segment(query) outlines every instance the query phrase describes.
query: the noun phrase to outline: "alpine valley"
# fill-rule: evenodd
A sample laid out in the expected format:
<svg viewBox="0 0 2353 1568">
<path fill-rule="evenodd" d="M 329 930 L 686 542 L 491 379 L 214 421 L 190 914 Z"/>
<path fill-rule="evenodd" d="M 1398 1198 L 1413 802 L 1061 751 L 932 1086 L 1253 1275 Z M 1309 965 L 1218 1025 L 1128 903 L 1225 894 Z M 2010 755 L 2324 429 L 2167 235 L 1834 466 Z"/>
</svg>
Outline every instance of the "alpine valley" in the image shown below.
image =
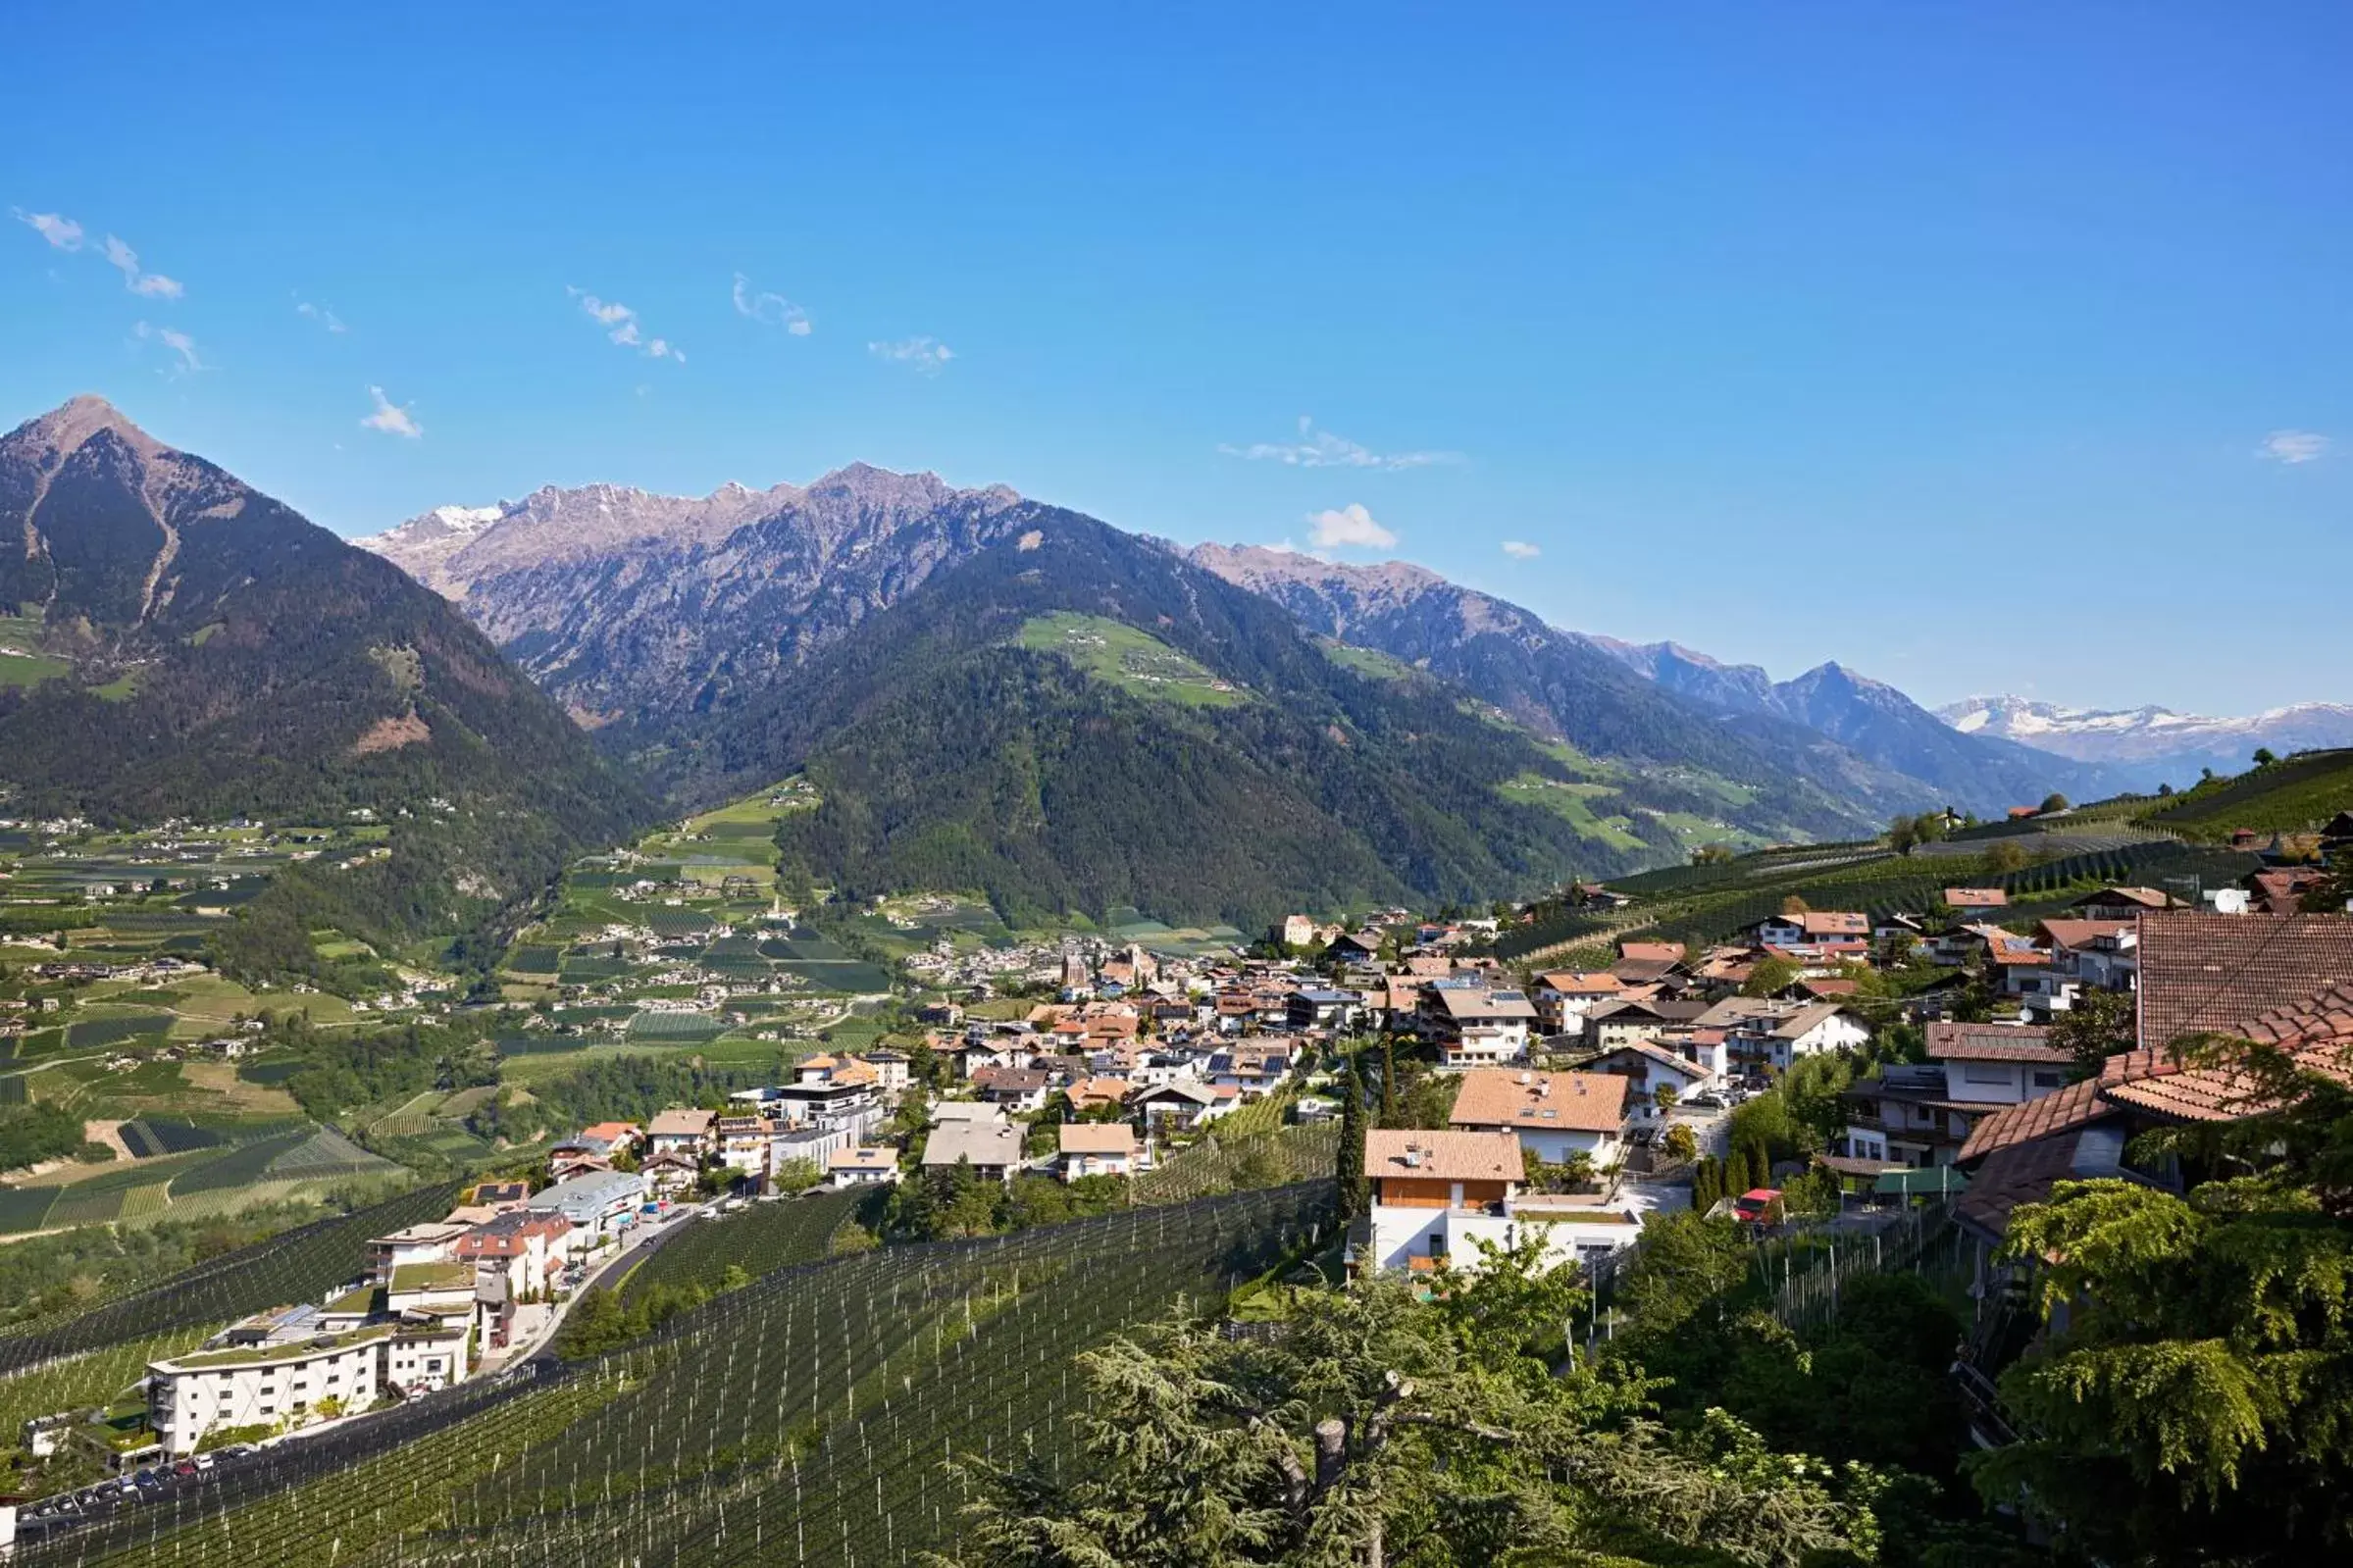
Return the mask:
<svg viewBox="0 0 2353 1568">
<path fill-rule="evenodd" d="M 472 929 L 544 885 L 569 854 L 623 838 L 665 799 L 691 808 L 794 776 L 820 804 L 783 829 L 789 867 L 862 895 L 926 887 L 972 891 L 1020 918 L 1132 906 L 1164 918 L 1258 924 L 1286 907 L 1480 901 L 1679 860 L 1696 847 L 1858 837 L 1896 814 L 1944 805 L 1978 811 L 2113 785 L 2107 766 L 1959 729 L 1835 664 L 1783 683 L 1669 645 L 1635 646 L 1550 627 L 1530 612 L 1404 564 L 1356 567 L 1249 547 L 1181 549 L 1000 488 L 968 489 L 855 464 L 808 484 L 676 499 L 610 485 L 541 489 L 515 503 L 436 509 L 353 547 L 200 459 L 161 445 L 97 399 L 79 398 L 0 440 L 0 526 L 25 541 L 0 559 L 9 680 L 0 689 L 0 777 L 27 812 L 110 820 L 254 815 L 388 821 L 388 853 L 350 877 L 281 877 L 258 915 L 285 904 L 285 945 L 303 921 L 389 938 Z"/>
<path fill-rule="evenodd" d="M 647 785 L 692 806 L 797 774 L 824 804 L 785 830 L 802 871 L 865 893 L 927 885 L 982 891 L 1009 915 L 1132 905 L 1167 917 L 1254 921 L 1297 903 L 1477 899 L 1680 859 L 1703 842 L 1738 846 L 1867 835 L 1893 814 L 1946 805 L 1982 812 L 2107 784 L 2100 768 L 1951 729 L 1895 690 L 1831 665 L 1784 684 L 1665 646 L 1642 649 L 1553 628 L 1531 613 L 1402 563 L 1356 568 L 1260 548 L 1177 548 L 997 487 L 969 490 L 856 464 L 807 484 L 678 499 L 616 486 L 549 487 L 497 506 L 445 506 L 359 542 L 448 596 Z"/>
</svg>

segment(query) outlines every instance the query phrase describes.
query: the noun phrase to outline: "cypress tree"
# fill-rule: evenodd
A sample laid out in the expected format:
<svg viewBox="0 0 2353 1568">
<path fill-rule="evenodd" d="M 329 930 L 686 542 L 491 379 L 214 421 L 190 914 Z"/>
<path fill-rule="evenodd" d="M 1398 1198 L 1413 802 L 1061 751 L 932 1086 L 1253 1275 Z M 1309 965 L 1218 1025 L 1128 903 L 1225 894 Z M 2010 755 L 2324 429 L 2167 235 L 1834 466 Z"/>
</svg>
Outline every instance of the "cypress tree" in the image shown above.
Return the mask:
<svg viewBox="0 0 2353 1568">
<path fill-rule="evenodd" d="M 1364 1163 L 1363 1089 L 1360 1056 L 1352 1054 L 1341 1077 L 1343 1099 L 1337 1166 L 1339 1222 L 1345 1227 L 1362 1210 L 1369 1194 Z"/>
</svg>

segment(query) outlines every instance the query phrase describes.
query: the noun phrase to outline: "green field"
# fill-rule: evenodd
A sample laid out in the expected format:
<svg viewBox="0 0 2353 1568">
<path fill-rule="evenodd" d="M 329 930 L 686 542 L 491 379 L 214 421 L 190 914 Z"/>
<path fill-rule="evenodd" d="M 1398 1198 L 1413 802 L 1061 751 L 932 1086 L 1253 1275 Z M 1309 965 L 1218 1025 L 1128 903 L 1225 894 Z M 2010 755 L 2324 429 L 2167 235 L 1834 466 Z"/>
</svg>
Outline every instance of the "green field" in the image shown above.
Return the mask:
<svg viewBox="0 0 2353 1568">
<path fill-rule="evenodd" d="M 28 686 L 43 681 L 68 676 L 73 668 L 67 661 L 50 656 L 40 651 L 43 624 L 40 619 L 18 616 L 0 616 L 0 685 Z"/>
<path fill-rule="evenodd" d="M 1569 823 L 1581 836 L 1622 849 L 1637 850 L 1644 847 L 1644 841 L 1626 829 L 1624 816 L 1602 817 L 1596 814 L 1591 802 L 1619 793 L 1612 785 L 1585 781 L 1562 781 L 1525 773 L 1495 787 L 1507 799 L 1547 809 Z"/>
<path fill-rule="evenodd" d="M 1247 693 L 1223 682 L 1195 660 L 1143 632 L 1109 619 L 1065 612 L 1030 619 L 1015 639 L 1022 648 L 1060 655 L 1093 677 L 1138 696 L 1184 706 L 1226 707 L 1249 701 Z"/>
<path fill-rule="evenodd" d="M 1371 679 L 1390 682 L 1405 682 L 1418 674 L 1410 666 L 1388 654 L 1329 638 L 1318 637 L 1315 644 L 1335 664 Z"/>
</svg>

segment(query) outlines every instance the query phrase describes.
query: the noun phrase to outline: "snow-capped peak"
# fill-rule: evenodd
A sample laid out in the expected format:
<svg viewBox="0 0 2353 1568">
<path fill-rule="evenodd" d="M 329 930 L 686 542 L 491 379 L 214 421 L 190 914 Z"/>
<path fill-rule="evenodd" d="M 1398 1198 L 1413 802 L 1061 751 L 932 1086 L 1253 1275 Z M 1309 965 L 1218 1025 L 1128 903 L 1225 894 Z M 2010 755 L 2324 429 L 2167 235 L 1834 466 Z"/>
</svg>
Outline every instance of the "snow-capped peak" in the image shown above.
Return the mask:
<svg viewBox="0 0 2353 1568">
<path fill-rule="evenodd" d="M 430 515 L 451 530 L 468 532 L 476 531 L 496 523 L 504 515 L 505 509 L 499 505 L 473 508 L 451 505 L 443 505 L 433 509 Z"/>
</svg>

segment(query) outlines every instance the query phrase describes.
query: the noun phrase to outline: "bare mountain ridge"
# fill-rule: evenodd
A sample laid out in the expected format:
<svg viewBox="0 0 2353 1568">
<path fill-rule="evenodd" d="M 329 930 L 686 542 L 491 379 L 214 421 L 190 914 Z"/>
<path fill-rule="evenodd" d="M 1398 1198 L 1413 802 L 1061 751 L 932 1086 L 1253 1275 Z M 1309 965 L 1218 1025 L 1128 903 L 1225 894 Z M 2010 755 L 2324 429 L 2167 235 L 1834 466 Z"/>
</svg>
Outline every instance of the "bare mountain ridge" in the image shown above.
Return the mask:
<svg viewBox="0 0 2353 1568">
<path fill-rule="evenodd" d="M 358 544 L 389 559 L 449 597 L 584 722 L 658 724 L 667 715 L 755 689 L 921 582 L 945 563 L 960 560 L 1003 533 L 1026 503 L 1009 488 L 957 489 L 929 473 L 899 475 L 860 463 L 808 483 L 753 490 L 733 483 L 700 498 L 661 496 L 617 486 L 546 487 L 495 509 L 441 508 Z"/>
</svg>

